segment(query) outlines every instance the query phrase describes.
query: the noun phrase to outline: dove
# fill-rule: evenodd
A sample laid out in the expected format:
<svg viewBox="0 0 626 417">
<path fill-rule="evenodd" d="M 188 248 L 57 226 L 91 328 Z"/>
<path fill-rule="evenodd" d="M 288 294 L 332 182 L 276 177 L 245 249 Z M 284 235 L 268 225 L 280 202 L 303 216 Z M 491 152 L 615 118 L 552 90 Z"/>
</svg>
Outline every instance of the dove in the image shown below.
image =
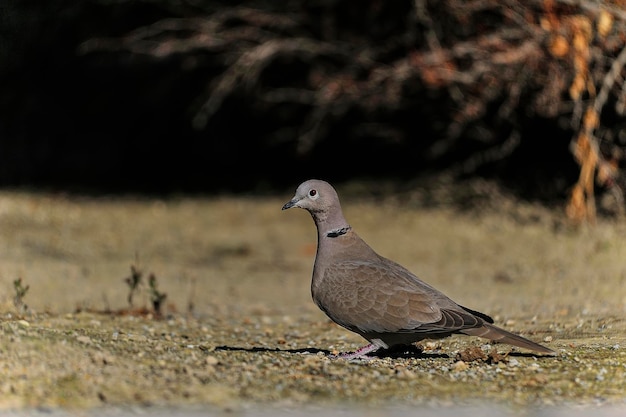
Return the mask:
<svg viewBox="0 0 626 417">
<path fill-rule="evenodd" d="M 455 334 L 461 334 L 480 337 L 530 350 L 538 353 L 554 355 L 554 350 L 493 325 L 494 320 L 487 315 L 460 305 L 401 265 L 380 255 L 361 238 L 345 219 L 337 192 L 330 183 L 320 180 L 312 179 L 304 182 L 297 187 L 294 197 L 283 206 L 282 210 L 300 208 L 308 211 L 313 218 L 317 231 L 317 246 L 311 283 L 311 293 L 313 301 L 333 322 L 363 337 L 370 343 L 355 351 L 342 353 L 336 356 L 345 359 L 365 359 L 378 350 L 413 344 L 425 339 L 439 339 Z"/>
</svg>

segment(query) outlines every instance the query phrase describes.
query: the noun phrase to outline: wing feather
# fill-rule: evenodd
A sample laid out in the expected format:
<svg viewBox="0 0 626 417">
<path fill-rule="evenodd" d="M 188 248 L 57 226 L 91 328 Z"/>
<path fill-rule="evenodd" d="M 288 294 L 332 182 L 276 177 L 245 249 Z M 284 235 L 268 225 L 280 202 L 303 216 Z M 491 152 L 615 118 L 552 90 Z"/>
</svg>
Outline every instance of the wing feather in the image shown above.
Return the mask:
<svg viewBox="0 0 626 417">
<path fill-rule="evenodd" d="M 322 276 L 324 292 L 313 292 L 314 299 L 333 321 L 349 329 L 364 333 L 374 332 L 385 333 L 397 332 L 440 333 L 448 333 L 480 325 L 482 320 L 463 308 L 398 264 L 385 258 L 381 258 L 376 261 L 351 261 L 335 262 L 327 267 Z"/>
</svg>

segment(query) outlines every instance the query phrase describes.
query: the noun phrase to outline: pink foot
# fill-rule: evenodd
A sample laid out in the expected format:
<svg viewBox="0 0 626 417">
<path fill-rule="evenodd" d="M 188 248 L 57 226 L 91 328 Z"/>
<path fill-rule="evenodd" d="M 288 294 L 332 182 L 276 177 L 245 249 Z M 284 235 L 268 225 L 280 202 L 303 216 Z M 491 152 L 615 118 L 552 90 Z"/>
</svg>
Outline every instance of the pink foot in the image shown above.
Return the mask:
<svg viewBox="0 0 626 417">
<path fill-rule="evenodd" d="M 362 347 L 353 352 L 345 353 L 330 356 L 335 359 L 344 359 L 349 360 L 361 358 L 359 359 L 373 359 L 366 355 L 377 350 L 382 346 L 373 343 Z"/>
</svg>

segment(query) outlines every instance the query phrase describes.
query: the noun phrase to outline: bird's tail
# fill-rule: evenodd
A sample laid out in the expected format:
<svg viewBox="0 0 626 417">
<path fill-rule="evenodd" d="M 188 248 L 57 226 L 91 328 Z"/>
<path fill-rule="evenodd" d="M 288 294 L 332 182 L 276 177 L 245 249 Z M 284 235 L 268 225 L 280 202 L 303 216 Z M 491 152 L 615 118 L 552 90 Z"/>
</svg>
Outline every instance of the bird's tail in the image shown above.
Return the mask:
<svg viewBox="0 0 626 417">
<path fill-rule="evenodd" d="M 541 353 L 553 355 L 557 353 L 551 349 L 520 336 L 512 333 L 488 323 L 484 323 L 482 327 L 471 328 L 462 330 L 462 333 L 473 336 L 483 337 L 491 340 L 527 349 Z"/>
</svg>

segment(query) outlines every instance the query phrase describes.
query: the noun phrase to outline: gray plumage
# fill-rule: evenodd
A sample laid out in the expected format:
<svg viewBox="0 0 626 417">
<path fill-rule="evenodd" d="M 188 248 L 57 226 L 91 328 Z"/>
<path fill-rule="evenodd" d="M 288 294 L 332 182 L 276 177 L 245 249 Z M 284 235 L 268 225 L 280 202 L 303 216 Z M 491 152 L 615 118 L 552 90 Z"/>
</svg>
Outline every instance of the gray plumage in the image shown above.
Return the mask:
<svg viewBox="0 0 626 417">
<path fill-rule="evenodd" d="M 456 334 L 477 336 L 546 354 L 555 354 L 551 349 L 492 325 L 493 320 L 487 315 L 462 307 L 399 264 L 379 255 L 357 235 L 344 218 L 337 193 L 329 183 L 319 180 L 308 180 L 298 187 L 294 196 L 282 209 L 297 207 L 307 210 L 313 218 L 318 231 L 318 243 L 311 286 L 313 300 L 334 322 L 364 337 L 371 343 L 353 353 L 341 355 L 345 358 L 356 358 L 381 348 L 410 344 L 425 339 L 440 338 Z"/>
</svg>

